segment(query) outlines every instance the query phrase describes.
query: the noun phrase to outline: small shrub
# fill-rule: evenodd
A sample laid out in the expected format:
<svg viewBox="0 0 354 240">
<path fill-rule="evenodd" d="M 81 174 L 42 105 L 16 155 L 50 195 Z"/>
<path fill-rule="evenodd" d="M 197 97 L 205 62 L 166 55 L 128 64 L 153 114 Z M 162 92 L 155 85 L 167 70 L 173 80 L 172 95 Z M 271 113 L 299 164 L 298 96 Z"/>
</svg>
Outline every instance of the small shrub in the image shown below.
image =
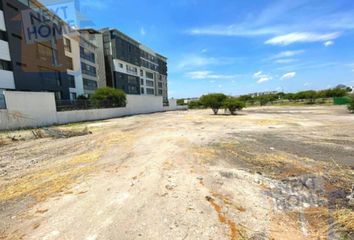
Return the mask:
<svg viewBox="0 0 354 240">
<path fill-rule="evenodd" d="M 210 107 L 213 111 L 216 116 L 218 112 L 221 107 L 222 107 L 227 96 L 221 93 L 214 93 L 212 94 L 204 95 L 200 98 L 200 102 L 206 107 Z"/>
<path fill-rule="evenodd" d="M 77 98 L 77 100 L 88 100 L 88 97 L 87 97 L 83 95 L 79 95 Z"/>
<path fill-rule="evenodd" d="M 106 88 L 101 88 L 97 89 L 93 95 L 91 97 L 92 104 L 96 107 L 101 108 L 122 107 L 126 107 L 126 95 L 123 90 L 113 88 L 105 87 Z"/>
<path fill-rule="evenodd" d="M 224 108 L 229 110 L 232 115 L 233 115 L 237 112 L 235 111 L 243 110 L 241 109 L 245 108 L 245 103 L 236 98 L 229 98 L 224 101 Z"/>
<path fill-rule="evenodd" d="M 348 106 L 348 110 L 353 113 L 354 113 L 354 96 L 353 96 L 351 101 Z"/>
</svg>

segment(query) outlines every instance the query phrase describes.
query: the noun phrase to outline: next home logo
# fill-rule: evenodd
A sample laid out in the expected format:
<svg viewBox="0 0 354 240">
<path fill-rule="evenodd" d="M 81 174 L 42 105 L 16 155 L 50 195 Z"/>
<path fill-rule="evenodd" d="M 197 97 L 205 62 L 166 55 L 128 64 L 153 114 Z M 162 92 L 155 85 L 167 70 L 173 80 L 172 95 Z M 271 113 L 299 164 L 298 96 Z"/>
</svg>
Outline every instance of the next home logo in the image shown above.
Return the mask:
<svg viewBox="0 0 354 240">
<path fill-rule="evenodd" d="M 79 26 L 76 15 L 77 11 L 77 5 L 76 1 L 49 1 L 45 2 L 47 9 L 41 8 L 36 8 L 24 10 L 21 12 L 25 37 L 27 44 L 31 44 L 37 42 L 52 41 L 52 39 L 58 39 L 62 38 L 63 34 L 68 35 L 79 34 L 74 30 Z"/>
</svg>

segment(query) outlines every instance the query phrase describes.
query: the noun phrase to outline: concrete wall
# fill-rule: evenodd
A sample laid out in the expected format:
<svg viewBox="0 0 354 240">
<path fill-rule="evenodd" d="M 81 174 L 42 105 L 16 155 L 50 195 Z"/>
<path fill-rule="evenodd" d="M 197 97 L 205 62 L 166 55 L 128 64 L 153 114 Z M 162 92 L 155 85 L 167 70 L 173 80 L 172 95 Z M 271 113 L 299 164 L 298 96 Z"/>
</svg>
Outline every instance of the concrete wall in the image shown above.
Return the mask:
<svg viewBox="0 0 354 240">
<path fill-rule="evenodd" d="M 162 97 L 149 96 L 137 95 L 127 95 L 127 106 L 124 108 L 95 109 L 89 110 L 68 111 L 64 112 L 57 112 L 57 123 L 61 124 L 73 122 L 99 120 L 119 117 L 123 116 L 139 114 L 148 113 L 159 112 L 163 111 Z"/>
<path fill-rule="evenodd" d="M 163 107 L 163 96 L 135 95 L 127 95 L 127 106 L 123 108 L 98 109 L 57 112 L 53 93 L 37 92 L 25 92 L 5 91 L 4 93 L 7 109 L 3 110 L 0 110 L 0 130 L 23 128 L 30 127 L 38 127 L 56 124 L 62 124 L 75 122 L 99 120 L 113 118 L 130 115 L 152 113 L 156 112 L 180 110 L 187 110 L 186 106 L 177 106 L 176 101 L 172 100 L 169 107 Z"/>
<path fill-rule="evenodd" d="M 63 124 L 75 122 L 90 121 L 106 119 L 119 117 L 122 116 L 128 115 L 127 109 L 125 108 L 109 108 L 107 109 L 102 109 L 82 110 L 74 111 L 58 112 L 57 115 L 57 123 L 59 124 Z"/>
<path fill-rule="evenodd" d="M 163 103 L 162 96 L 144 95 L 127 95 L 127 108 L 130 114 L 136 114 L 149 113 L 163 111 Z"/>
<path fill-rule="evenodd" d="M 1 110 L 0 115 L 0 129 L 11 129 L 18 128 L 31 127 L 44 126 L 54 124 L 57 122 L 56 109 L 54 95 L 53 93 L 37 92 L 25 92 L 5 91 L 4 93 L 7 109 L 8 110 Z"/>
</svg>

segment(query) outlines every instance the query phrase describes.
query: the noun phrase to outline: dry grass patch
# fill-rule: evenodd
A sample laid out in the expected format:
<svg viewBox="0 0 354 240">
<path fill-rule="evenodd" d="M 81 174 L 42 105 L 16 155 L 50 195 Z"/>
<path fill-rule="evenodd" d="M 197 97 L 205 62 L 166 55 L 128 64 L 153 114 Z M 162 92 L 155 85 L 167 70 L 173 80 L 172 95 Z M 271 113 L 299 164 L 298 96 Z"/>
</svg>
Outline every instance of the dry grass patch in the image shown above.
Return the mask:
<svg viewBox="0 0 354 240">
<path fill-rule="evenodd" d="M 5 185 L 0 187 L 0 201 L 6 201 L 13 200 L 17 198 L 25 196 L 28 197 L 33 197 L 38 201 L 44 200 L 57 193 L 62 192 L 72 185 L 79 177 L 95 170 L 96 170 L 94 163 L 99 160 L 102 152 L 93 152 L 82 154 L 74 157 L 70 160 L 62 163 L 56 166 L 45 169 L 38 170 L 23 176 Z"/>
</svg>

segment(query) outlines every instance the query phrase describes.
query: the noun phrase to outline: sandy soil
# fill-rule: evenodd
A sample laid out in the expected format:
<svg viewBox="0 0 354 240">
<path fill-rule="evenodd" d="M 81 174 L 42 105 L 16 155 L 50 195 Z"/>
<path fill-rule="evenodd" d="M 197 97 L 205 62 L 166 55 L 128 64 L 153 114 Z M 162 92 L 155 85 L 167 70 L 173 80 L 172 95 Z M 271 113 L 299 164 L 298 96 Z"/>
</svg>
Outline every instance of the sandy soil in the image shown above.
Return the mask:
<svg viewBox="0 0 354 240">
<path fill-rule="evenodd" d="M 0 239 L 83 239 L 87 240 L 106 239 L 337 239 L 349 239 L 353 237 L 354 211 L 350 196 L 352 192 L 354 160 L 354 115 L 349 115 L 343 107 L 267 107 L 247 109 L 236 116 L 223 115 L 213 116 L 209 110 L 174 112 L 151 114 L 95 122 L 53 127 L 53 131 L 79 131 L 86 128 L 93 133 L 82 136 L 64 138 L 42 135 L 35 137 L 30 130 L 0 133 Z"/>
</svg>

